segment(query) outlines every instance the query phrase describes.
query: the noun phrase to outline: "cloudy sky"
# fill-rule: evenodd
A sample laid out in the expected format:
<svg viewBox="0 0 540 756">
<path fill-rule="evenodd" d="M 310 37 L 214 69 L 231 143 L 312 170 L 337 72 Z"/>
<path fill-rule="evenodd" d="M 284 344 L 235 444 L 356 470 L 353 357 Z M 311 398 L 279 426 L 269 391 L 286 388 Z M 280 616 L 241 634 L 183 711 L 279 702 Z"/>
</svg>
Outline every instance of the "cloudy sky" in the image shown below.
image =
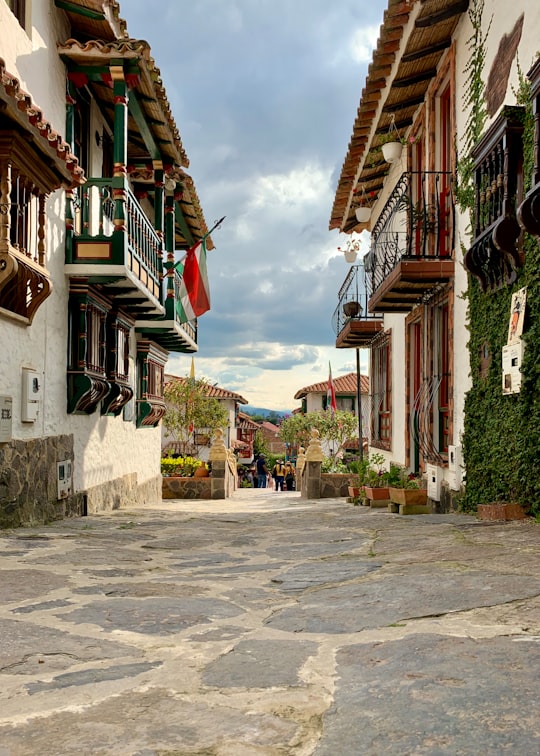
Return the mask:
<svg viewBox="0 0 540 756">
<path fill-rule="evenodd" d="M 225 214 L 226 222 L 212 237 L 217 248 L 208 254 L 212 309 L 199 319 L 199 351 L 195 356 L 195 374 L 241 394 L 252 405 L 280 410 L 297 408 L 294 393 L 304 386 L 327 379 L 330 360 L 334 377 L 355 370 L 355 350 L 337 350 L 330 320 L 337 303 L 337 293 L 349 267 L 337 249 L 348 238 L 328 229 L 336 185 L 347 149 L 368 66 L 387 4 L 386 0 L 158 0 L 123 0 L 121 8 L 130 36 L 147 40 L 158 65 L 186 152 L 208 226 Z M 171 355 L 168 371 L 182 376 L 190 371 L 191 355 Z M 367 352 L 361 350 L 361 370 L 367 370 Z"/>
</svg>

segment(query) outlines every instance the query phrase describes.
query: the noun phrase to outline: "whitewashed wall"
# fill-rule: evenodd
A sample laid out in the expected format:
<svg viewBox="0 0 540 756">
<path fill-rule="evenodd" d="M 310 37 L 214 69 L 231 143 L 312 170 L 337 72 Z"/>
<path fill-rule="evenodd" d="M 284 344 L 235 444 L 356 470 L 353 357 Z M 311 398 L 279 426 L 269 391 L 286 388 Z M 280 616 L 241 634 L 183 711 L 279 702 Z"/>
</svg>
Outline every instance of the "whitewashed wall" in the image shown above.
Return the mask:
<svg viewBox="0 0 540 756">
<path fill-rule="evenodd" d="M 139 484 L 155 478 L 159 472 L 161 428 L 136 429 L 135 420 L 125 423 L 121 417 L 102 417 L 98 411 L 91 415 L 68 415 L 66 374 L 67 364 L 67 319 L 68 283 L 64 273 L 64 193 L 60 189 L 47 201 L 47 266 L 53 281 L 52 294 L 38 310 L 30 327 L 0 316 L 0 395 L 13 396 L 13 439 L 28 439 L 74 433 L 75 466 L 73 471 L 75 491 L 102 484 L 135 472 Z M 69 36 L 61 14 L 51 2 L 32 2 L 32 29 L 29 35 L 24 32 L 4 2 L 0 2 L 0 55 L 4 60 L 8 71 L 18 78 L 22 86 L 42 110 L 45 117 L 64 138 L 66 130 L 65 70 L 56 52 L 56 44 Z M 21 423 L 22 367 L 34 368 L 42 378 L 44 387 L 43 403 L 37 421 L 33 423 Z M 135 355 L 135 337 L 131 334 L 131 353 Z M 101 164 L 101 156 L 96 154 L 93 161 L 94 166 Z M 97 148 L 91 140 L 91 145 L 97 153 Z M 100 126 L 97 119 L 92 125 Z"/>
</svg>

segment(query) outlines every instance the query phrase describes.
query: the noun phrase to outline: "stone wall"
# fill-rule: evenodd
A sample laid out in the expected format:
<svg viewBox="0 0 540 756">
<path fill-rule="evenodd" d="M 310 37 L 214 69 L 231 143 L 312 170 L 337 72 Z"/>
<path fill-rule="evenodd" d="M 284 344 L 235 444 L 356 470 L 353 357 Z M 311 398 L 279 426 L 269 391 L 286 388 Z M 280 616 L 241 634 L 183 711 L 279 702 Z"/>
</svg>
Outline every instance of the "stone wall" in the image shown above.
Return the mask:
<svg viewBox="0 0 540 756">
<path fill-rule="evenodd" d="M 193 500 L 208 499 L 212 499 L 212 493 L 211 489 L 212 481 L 212 477 L 201 478 L 172 476 L 174 477 L 162 477 L 162 499 L 189 499 Z"/>
<path fill-rule="evenodd" d="M 86 493 L 87 499 L 87 513 L 92 514 L 104 511 L 108 511 L 146 503 L 159 503 L 162 497 L 161 486 L 161 473 L 143 484 L 138 484 L 137 473 L 131 473 L 89 488 Z"/>
<path fill-rule="evenodd" d="M 62 500 L 57 500 L 57 463 L 67 459 L 73 459 L 73 435 L 63 435 L 43 439 L 17 440 L 0 445 L 0 527 L 5 528 L 40 524 L 70 516 L 80 516 L 86 514 L 86 493 L 80 492 Z"/>
</svg>

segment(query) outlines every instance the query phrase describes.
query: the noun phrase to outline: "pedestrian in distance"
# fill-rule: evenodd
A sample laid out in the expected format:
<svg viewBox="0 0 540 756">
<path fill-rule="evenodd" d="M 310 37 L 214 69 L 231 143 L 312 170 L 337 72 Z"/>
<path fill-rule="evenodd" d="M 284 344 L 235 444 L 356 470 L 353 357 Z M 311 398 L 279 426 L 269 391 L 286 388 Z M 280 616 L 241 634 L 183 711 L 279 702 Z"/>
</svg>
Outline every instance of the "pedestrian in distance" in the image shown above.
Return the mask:
<svg viewBox="0 0 540 756">
<path fill-rule="evenodd" d="M 283 491 L 284 489 L 285 467 L 282 461 L 278 460 L 274 466 L 272 472 L 272 476 L 275 481 L 275 491 Z"/>
<path fill-rule="evenodd" d="M 291 462 L 287 461 L 285 465 L 285 480 L 286 490 L 290 491 L 294 490 L 294 485 L 295 473 L 294 468 Z"/>
<path fill-rule="evenodd" d="M 258 488 L 267 488 L 267 479 L 268 469 L 265 462 L 265 457 L 262 455 L 258 457 L 256 464 Z"/>
</svg>

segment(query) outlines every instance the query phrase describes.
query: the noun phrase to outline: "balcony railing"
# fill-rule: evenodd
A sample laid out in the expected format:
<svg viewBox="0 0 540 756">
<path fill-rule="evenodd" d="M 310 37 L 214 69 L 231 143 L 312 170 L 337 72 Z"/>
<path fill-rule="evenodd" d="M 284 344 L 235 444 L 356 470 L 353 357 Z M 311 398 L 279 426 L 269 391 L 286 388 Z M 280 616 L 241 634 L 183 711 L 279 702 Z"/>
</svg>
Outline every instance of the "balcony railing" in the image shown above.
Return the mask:
<svg viewBox="0 0 540 756">
<path fill-rule="evenodd" d="M 394 272 L 402 262 L 430 263 L 450 260 L 453 254 L 455 235 L 455 213 L 453 191 L 453 175 L 449 172 L 406 172 L 400 177 L 373 229 L 371 248 L 364 261 L 367 276 L 369 293 L 372 297 Z M 437 266 L 427 266 L 417 268 L 417 295 L 421 296 L 426 287 L 422 285 L 422 278 L 431 286 L 439 272 L 443 277 L 447 274 Z M 409 308 L 415 294 L 412 299 L 405 303 Z M 369 302 L 372 309 L 374 302 Z"/>
<path fill-rule="evenodd" d="M 163 303 L 161 275 L 162 271 L 162 241 L 129 187 L 122 190 L 113 189 L 112 178 L 90 178 L 82 188 L 75 204 L 74 224 L 74 244 L 68 248 L 65 261 L 69 264 L 91 266 L 95 269 L 88 271 L 92 278 L 108 278 L 113 274 L 108 268 L 122 266 L 134 276 L 158 303 Z M 118 212 L 118 203 L 122 204 L 121 212 Z"/>
<path fill-rule="evenodd" d="M 479 280 L 482 290 L 494 290 L 513 283 L 517 277 L 517 270 L 523 263 L 518 248 L 520 229 L 516 216 L 523 161 L 522 139 L 523 125 L 522 107 L 504 107 L 499 116 L 475 148 L 472 156 L 475 162 L 475 194 L 474 237 L 470 248 L 464 256 L 464 267 Z"/>
<path fill-rule="evenodd" d="M 373 337 L 383 329 L 382 315 L 368 313 L 368 298 L 364 266 L 362 262 L 360 264 L 352 266 L 338 294 L 338 304 L 332 316 L 332 326 L 337 338 L 335 347 L 355 347 L 359 348 L 368 346 Z"/>
</svg>

